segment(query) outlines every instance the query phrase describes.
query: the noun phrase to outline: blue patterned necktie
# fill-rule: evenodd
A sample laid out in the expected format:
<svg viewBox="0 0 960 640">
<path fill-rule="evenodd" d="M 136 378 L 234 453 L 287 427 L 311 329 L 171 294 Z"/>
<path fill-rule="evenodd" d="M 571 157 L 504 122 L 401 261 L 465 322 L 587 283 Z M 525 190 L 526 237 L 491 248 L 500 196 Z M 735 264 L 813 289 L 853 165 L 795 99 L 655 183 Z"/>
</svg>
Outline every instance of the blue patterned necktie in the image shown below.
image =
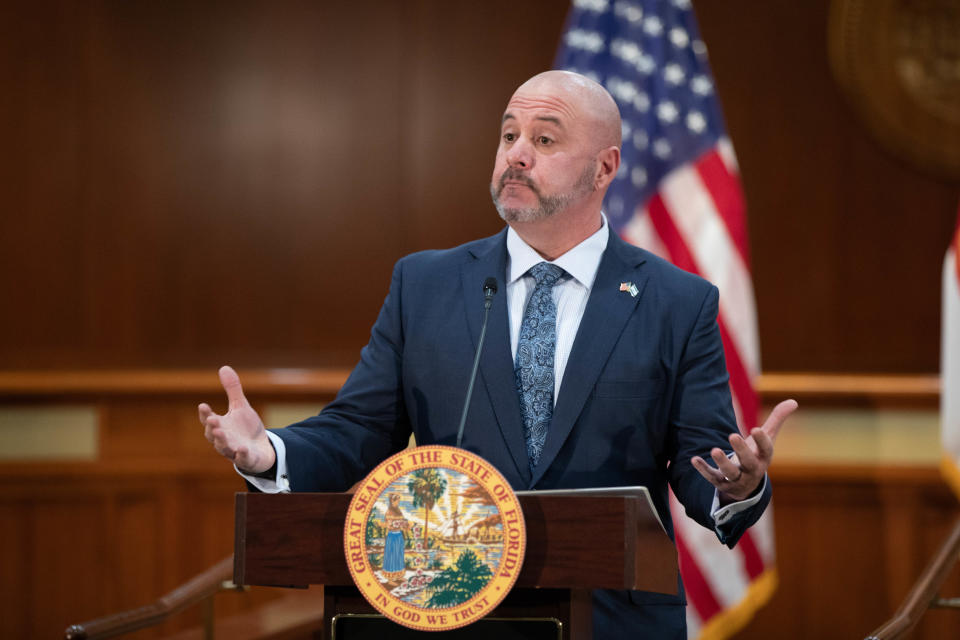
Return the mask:
<svg viewBox="0 0 960 640">
<path fill-rule="evenodd" d="M 565 272 L 558 266 L 541 261 L 528 271 L 535 279 L 536 285 L 526 307 L 522 321 L 518 340 L 515 367 L 516 380 L 519 393 L 524 432 L 531 472 L 536 466 L 542 452 L 553 411 L 554 381 L 554 367 L 557 311 L 552 294 L 553 286 Z"/>
</svg>

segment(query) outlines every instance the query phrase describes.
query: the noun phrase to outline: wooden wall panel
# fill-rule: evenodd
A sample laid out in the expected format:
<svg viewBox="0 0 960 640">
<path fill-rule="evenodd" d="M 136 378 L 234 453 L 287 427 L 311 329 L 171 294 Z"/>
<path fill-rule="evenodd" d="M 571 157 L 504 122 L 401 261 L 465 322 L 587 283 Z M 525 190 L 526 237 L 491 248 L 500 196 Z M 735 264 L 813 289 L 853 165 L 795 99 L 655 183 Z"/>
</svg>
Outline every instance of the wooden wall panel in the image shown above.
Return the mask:
<svg viewBox="0 0 960 640">
<path fill-rule="evenodd" d="M 115 539 L 113 562 L 108 568 L 113 578 L 104 585 L 109 595 L 108 601 L 114 610 L 121 610 L 126 602 L 130 601 L 147 603 L 153 601 L 162 590 L 164 583 L 163 569 L 164 547 L 175 538 L 164 535 L 163 505 L 158 492 L 126 493 L 117 496 L 110 506 L 111 515 L 108 519 L 104 539 Z"/>
<path fill-rule="evenodd" d="M 764 369 L 773 370 L 914 372 L 938 370 L 941 265 L 957 215 L 960 185 L 926 175 L 880 149 L 854 115 L 829 72 L 827 45 L 828 0 L 783 3 L 752 0 L 695 2 L 732 141 L 736 149 L 745 188 Z"/>
<path fill-rule="evenodd" d="M 407 251 L 453 246 L 498 232 L 503 225 L 491 203 L 489 185 L 499 134 L 500 118 L 508 100 L 517 86 L 531 76 L 550 67 L 560 38 L 566 7 L 560 2 L 490 2 L 479 12 L 475 4 L 421 0 L 409 4 L 409 56 L 404 71 L 412 86 L 403 106 L 404 192 L 405 243 Z"/>
<path fill-rule="evenodd" d="M 47 145 L 73 162 L 51 167 L 68 185 L 47 216 L 49 192 L 42 188 L 3 194 L 7 210 L 22 212 L 4 223 L 4 252 L 28 268 L 5 278 L 19 306 L 44 296 L 25 313 L 5 318 L 2 334 L 18 337 L 1 350 L 6 360 L 43 367 L 67 361 L 107 364 L 217 362 L 225 346 L 242 348 L 251 360 L 279 352 L 315 351 L 320 343 L 336 357 L 341 339 L 354 346 L 365 340 L 370 321 L 358 324 L 335 313 L 297 315 L 287 310 L 315 307 L 323 300 L 349 300 L 354 312 L 372 319 L 382 300 L 392 263 L 399 254 L 401 219 L 392 211 L 398 199 L 401 5 L 396 3 L 100 2 L 69 10 L 42 4 L 10 7 L 11 28 L 48 20 L 51 12 L 66 23 L 67 35 L 30 29 L 21 33 L 8 61 L 13 64 L 27 51 L 42 51 L 52 37 L 50 67 L 17 74 L 10 123 L 23 123 L 5 164 L 15 184 L 43 179 Z M 354 258 L 359 220 L 373 231 L 360 236 L 367 251 L 357 280 L 338 277 L 334 267 Z M 33 72 L 47 72 L 45 92 L 34 91 Z M 57 128 L 69 127 L 73 136 L 56 135 Z"/>
<path fill-rule="evenodd" d="M 101 406 L 100 457 L 107 459 L 122 459 L 128 456 L 155 456 L 164 451 L 171 452 L 176 451 L 191 456 L 209 457 L 212 449 L 203 437 L 203 429 L 199 422 L 194 398 L 158 398 L 139 395 L 130 397 L 116 398 Z M 210 394 L 205 401 L 222 412 L 226 410 L 222 392 Z M 215 379 L 217 371 L 213 370 L 210 376 Z"/>
<path fill-rule="evenodd" d="M 7 637 L 57 637 L 70 624 L 148 604 L 232 552 L 233 528 L 232 495 L 244 486 L 227 466 L 219 464 L 204 472 L 146 471 L 131 466 L 111 469 L 93 464 L 54 465 L 42 463 L 0 467 L 0 514 L 4 519 L 4 561 L 3 582 L 5 598 L 0 609 L 0 635 Z M 194 609 L 157 628 L 134 634 L 133 638 L 151 638 L 200 623 L 200 612 Z M 277 596 L 261 596 L 227 604 L 224 615 Z"/>
<path fill-rule="evenodd" d="M 0 503 L 0 541 L 0 565 L 3 569 L 0 573 L 0 591 L 3 595 L 3 611 L 1 617 L 4 634 L 10 637 L 27 638 L 31 619 L 30 602 L 29 559 L 27 555 L 30 523 L 24 512 L 24 506 L 18 503 Z"/>
<path fill-rule="evenodd" d="M 0 250 L 5 268 L 0 269 L 0 294 L 8 311 L 0 322 L 0 354 L 22 350 L 43 352 L 55 359 L 57 350 L 76 346 L 76 329 L 81 323 L 85 306 L 84 267 L 83 222 L 76 208 L 84 181 L 80 172 L 85 160 L 79 146 L 83 133 L 79 115 L 85 104 L 82 76 L 76 72 L 85 38 L 85 5 L 67 0 L 36 3 L 5 3 L 0 10 L 0 74 L 4 78 L 0 108 L 0 135 L 4 140 L 5 151 L 0 161 Z"/>
<path fill-rule="evenodd" d="M 960 513 L 956 500 L 933 468 L 817 466 L 813 465 L 773 466 L 776 548 L 779 586 L 770 602 L 736 638 L 740 640 L 822 638 L 862 638 L 893 615 Z M 952 619 L 934 612 L 924 618 L 913 638 L 934 640 L 955 635 L 960 621 L 955 611 Z M 941 592 L 947 597 L 960 590 L 960 570 L 955 570 Z"/>
<path fill-rule="evenodd" d="M 29 637 L 50 637 L 51 632 L 62 631 L 65 625 L 52 626 L 54 621 L 64 620 L 75 611 L 93 610 L 110 603 L 113 589 L 111 566 L 110 539 L 105 535 L 107 521 L 104 501 L 97 495 L 81 495 L 85 492 L 73 489 L 73 496 L 53 496 L 32 505 L 31 522 L 33 537 L 29 552 L 31 620 Z"/>
<path fill-rule="evenodd" d="M 233 493 L 245 487 L 232 468 L 206 445 L 196 424 L 195 405 L 202 399 L 223 406 L 214 373 L 133 371 L 124 376 L 112 371 L 65 373 L 59 376 L 0 376 L 0 402 L 93 404 L 102 418 L 102 457 L 94 462 L 0 463 L 0 584 L 0 637 L 56 637 L 66 625 L 147 604 L 231 553 L 233 538 Z M 771 601 L 738 637 L 780 639 L 862 637 L 894 612 L 960 511 L 934 467 L 775 464 L 772 471 L 777 561 L 780 584 Z M 926 378 L 898 385 L 870 378 L 837 380 L 844 393 L 822 396 L 828 384 L 819 378 L 819 394 L 813 380 L 792 383 L 804 390 L 801 403 L 834 405 L 845 397 L 849 403 L 874 408 L 887 402 L 930 403 L 936 391 Z M 328 401 L 344 377 L 344 371 L 285 372 L 247 371 L 248 394 L 255 407 L 278 401 Z M 282 590 L 259 590 L 248 596 L 222 595 L 216 608 L 220 617 L 239 612 L 278 597 Z M 950 637 L 959 621 L 939 611 L 927 617 L 917 638 Z M 146 640 L 200 624 L 200 611 L 195 609 L 156 629 L 139 632 L 132 637 Z M 764 392 L 783 396 L 786 383 L 775 377 Z M 943 590 L 945 595 L 960 593 L 960 571 Z"/>
<path fill-rule="evenodd" d="M 0 465 L 0 584 L 0 637 L 58 637 L 68 625 L 148 604 L 233 553 L 233 494 L 246 488 L 241 478 L 204 440 L 195 407 L 203 400 L 222 410 L 226 402 L 213 370 L 205 372 L 93 372 L 69 374 L 62 378 L 16 376 L 0 389 L 0 402 L 10 405 L 91 405 L 99 417 L 99 456 L 93 462 L 8 462 Z M 328 402 L 345 376 L 343 371 L 300 376 L 292 372 L 251 372 L 247 393 L 256 408 L 271 400 Z M 223 594 L 217 604 L 218 617 L 228 616 L 278 598 L 282 592 L 274 589 L 257 589 L 245 595 Z M 131 634 L 132 640 L 148 640 L 201 624 L 200 609 L 185 612 L 159 627 Z M 278 390 L 276 380 L 294 381 L 293 387 Z M 309 389 L 296 390 L 301 377 L 311 382 Z"/>
<path fill-rule="evenodd" d="M 77 2 L 6 3 L 0 22 L 0 71 L 5 79 L 0 128 L 6 151 L 0 159 L 0 254 L 8 267 L 0 271 L 0 293 L 11 312 L 0 315 L 0 362 L 4 367 L 179 366 L 350 366 L 355 360 L 386 292 L 392 262 L 412 250 L 452 246 L 501 228 L 486 191 L 496 143 L 496 122 L 511 91 L 522 79 L 551 65 L 566 12 L 565 2 L 486 2 L 482 12 L 468 2 L 368 0 L 349 2 Z M 828 72 L 826 46 L 827 2 L 700 1 L 695 3 L 742 171 L 747 198 L 764 365 L 767 370 L 916 372 L 936 370 L 940 263 L 956 211 L 957 185 L 923 175 L 874 145 L 845 103 Z"/>
<path fill-rule="evenodd" d="M 232 545 L 232 492 L 239 487 L 230 473 L 170 473 L 144 478 L 139 471 L 91 472 L 90 465 L 72 465 L 54 482 L 38 479 L 35 472 L 0 469 L 0 514 L 15 527 L 4 527 L 4 584 L 11 595 L 0 602 L 0 632 L 7 637 L 55 637 L 68 624 L 148 603 L 229 553 Z M 772 600 L 737 637 L 743 639 L 778 637 L 784 639 L 862 637 L 894 612 L 960 511 L 933 469 L 859 468 L 785 466 L 774 471 L 776 490 L 775 515 L 779 586 Z M 283 591 L 267 590 L 244 600 L 225 594 L 217 601 L 218 616 L 230 615 L 278 596 Z M 923 620 L 917 639 L 950 637 L 959 620 L 936 613 Z M 200 612 L 194 609 L 157 629 L 136 633 L 135 638 L 151 638 L 200 623 Z M 948 596 L 960 590 L 960 572 L 955 571 L 942 592 Z M 171 500 L 178 508 L 168 511 Z"/>
</svg>

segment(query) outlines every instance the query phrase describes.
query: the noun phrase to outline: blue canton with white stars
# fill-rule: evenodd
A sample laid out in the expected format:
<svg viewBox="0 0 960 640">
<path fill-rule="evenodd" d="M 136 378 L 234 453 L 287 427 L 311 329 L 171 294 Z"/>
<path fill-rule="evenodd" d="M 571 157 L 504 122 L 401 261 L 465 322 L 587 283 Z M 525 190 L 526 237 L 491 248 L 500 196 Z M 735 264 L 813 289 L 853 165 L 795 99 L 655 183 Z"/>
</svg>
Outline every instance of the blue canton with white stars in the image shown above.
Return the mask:
<svg viewBox="0 0 960 640">
<path fill-rule="evenodd" d="M 725 132 L 704 45 L 700 38 L 690 0 L 574 0 L 555 64 L 556 68 L 578 72 L 602 84 L 617 102 L 623 120 L 623 138 L 620 169 L 606 196 L 605 209 L 613 229 L 618 233 L 657 190 L 661 179 L 677 167 L 690 162 L 715 145 Z"/>
</svg>

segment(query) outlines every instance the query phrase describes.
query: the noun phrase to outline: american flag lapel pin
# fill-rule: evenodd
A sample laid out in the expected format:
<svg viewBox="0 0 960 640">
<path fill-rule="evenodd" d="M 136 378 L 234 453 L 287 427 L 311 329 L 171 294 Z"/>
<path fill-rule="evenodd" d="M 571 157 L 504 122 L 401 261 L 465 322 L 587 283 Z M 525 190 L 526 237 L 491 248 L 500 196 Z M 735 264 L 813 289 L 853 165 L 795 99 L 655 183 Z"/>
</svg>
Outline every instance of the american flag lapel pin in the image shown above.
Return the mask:
<svg viewBox="0 0 960 640">
<path fill-rule="evenodd" d="M 632 298 L 638 295 L 638 290 L 636 286 L 631 282 L 621 282 L 620 284 L 619 291 L 624 292 L 629 292 Z"/>
</svg>

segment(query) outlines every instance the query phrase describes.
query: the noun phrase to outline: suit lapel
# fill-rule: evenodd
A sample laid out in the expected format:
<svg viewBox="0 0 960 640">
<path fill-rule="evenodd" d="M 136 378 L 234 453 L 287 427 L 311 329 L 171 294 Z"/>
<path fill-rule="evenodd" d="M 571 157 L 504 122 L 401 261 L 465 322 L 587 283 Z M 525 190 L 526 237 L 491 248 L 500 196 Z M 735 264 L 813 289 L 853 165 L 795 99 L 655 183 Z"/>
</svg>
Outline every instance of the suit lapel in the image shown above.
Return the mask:
<svg viewBox="0 0 960 640">
<path fill-rule="evenodd" d="M 463 266 L 461 276 L 469 329 L 474 348 L 478 343 L 484 315 L 484 298 L 481 285 L 488 276 L 497 278 L 498 292 L 493 298 L 485 341 L 479 367 L 479 378 L 475 394 L 481 384 L 485 387 L 494 410 L 501 435 L 517 467 L 517 472 L 526 484 L 531 478 L 523 431 L 518 392 L 516 388 L 510 343 L 506 288 L 506 230 L 491 239 L 489 245 L 472 252 L 474 259 Z"/>
<path fill-rule="evenodd" d="M 603 255 L 567 364 L 543 452 L 533 475 L 532 484 L 537 483 L 556 457 L 569 434 L 630 316 L 640 301 L 647 278 L 640 269 L 645 258 L 611 232 L 608 245 Z M 637 288 L 637 296 L 619 290 L 622 282 L 633 283 Z"/>
</svg>

